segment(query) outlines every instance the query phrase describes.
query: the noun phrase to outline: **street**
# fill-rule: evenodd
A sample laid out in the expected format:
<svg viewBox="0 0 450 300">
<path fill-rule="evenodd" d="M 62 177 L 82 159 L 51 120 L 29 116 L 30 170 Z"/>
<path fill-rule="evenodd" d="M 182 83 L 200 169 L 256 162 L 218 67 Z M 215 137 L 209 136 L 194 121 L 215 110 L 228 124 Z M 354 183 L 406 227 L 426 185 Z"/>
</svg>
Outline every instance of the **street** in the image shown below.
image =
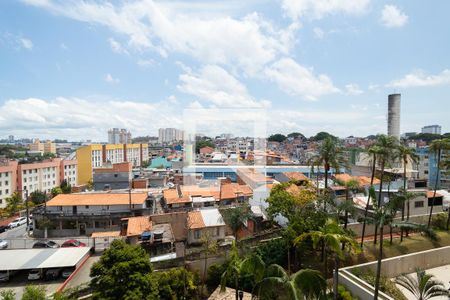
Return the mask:
<svg viewBox="0 0 450 300">
<path fill-rule="evenodd" d="M 3 239 L 23 238 L 26 238 L 26 225 L 22 225 L 15 228 L 6 230 L 6 231 L 0 234 L 0 238 Z"/>
</svg>

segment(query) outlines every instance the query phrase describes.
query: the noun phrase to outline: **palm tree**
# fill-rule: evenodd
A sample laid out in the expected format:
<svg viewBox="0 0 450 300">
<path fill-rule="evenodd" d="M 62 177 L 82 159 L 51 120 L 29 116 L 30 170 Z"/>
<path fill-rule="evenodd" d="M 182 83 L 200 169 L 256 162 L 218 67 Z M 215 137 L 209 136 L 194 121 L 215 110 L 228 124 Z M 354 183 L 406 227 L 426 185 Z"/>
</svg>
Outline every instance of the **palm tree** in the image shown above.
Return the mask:
<svg viewBox="0 0 450 300">
<path fill-rule="evenodd" d="M 324 169 L 325 189 L 326 192 L 328 188 L 328 174 L 331 168 L 335 168 L 338 172 L 341 166 L 346 165 L 346 160 L 343 155 L 343 149 L 338 145 L 336 140 L 331 137 L 327 137 L 327 138 L 323 140 L 319 152 L 314 158 L 315 162 L 318 164 L 323 165 Z M 326 202 L 324 202 L 324 211 L 326 211 Z"/>
<path fill-rule="evenodd" d="M 399 228 L 405 230 L 416 230 L 423 233 L 432 240 L 436 240 L 437 238 L 435 232 L 429 229 L 424 225 L 405 221 L 399 222 L 393 222 L 397 210 L 401 207 L 402 203 L 402 199 L 399 197 L 394 197 L 385 205 L 378 205 L 377 201 L 375 201 L 375 190 L 371 187 L 368 192 L 372 195 L 374 211 L 373 215 L 367 218 L 367 221 L 379 227 L 380 229 L 380 239 L 378 255 L 377 260 L 377 269 L 375 283 L 374 299 L 378 299 L 379 290 L 380 284 L 381 273 L 381 269 L 383 253 L 383 235 L 385 226 L 390 226 Z"/>
<path fill-rule="evenodd" d="M 204 288 L 207 270 L 207 266 L 208 256 L 210 254 L 214 254 L 218 251 L 218 246 L 217 241 L 213 239 L 212 234 L 209 232 L 205 232 L 207 233 L 202 234 L 201 238 L 202 246 L 202 251 L 204 254 L 204 266 L 202 278 L 202 294 L 203 292 L 203 288 Z"/>
<path fill-rule="evenodd" d="M 398 140 L 394 136 L 379 135 L 377 141 L 377 145 L 380 146 L 378 156 L 380 160 L 381 171 L 379 191 L 378 200 L 378 206 L 381 206 L 382 191 L 384 175 L 385 168 L 387 164 L 389 164 L 395 155 L 395 150 L 397 147 Z M 374 243 L 375 245 L 377 242 L 377 233 L 378 227 L 375 222 Z"/>
<path fill-rule="evenodd" d="M 348 215 L 349 213 L 354 214 L 355 208 L 354 204 L 353 199 L 350 199 L 350 192 L 352 193 L 356 190 L 360 189 L 360 187 L 359 182 L 355 179 L 351 179 L 342 184 L 346 187 L 346 197 L 345 202 L 343 202 L 337 206 L 338 211 L 344 211 L 345 215 L 344 218 L 344 229 L 347 229 L 348 223 Z"/>
<path fill-rule="evenodd" d="M 335 261 L 335 268 L 333 284 L 334 300 L 337 296 L 338 277 L 340 258 L 344 256 L 344 252 L 341 248 L 341 244 L 347 246 L 349 251 L 358 251 L 358 247 L 356 241 L 335 221 L 331 219 L 328 219 L 325 225 L 318 231 L 314 231 L 306 232 L 302 234 L 294 240 L 294 244 L 298 244 L 307 239 L 311 239 L 313 243 L 313 247 L 316 248 L 320 242 L 325 247 L 324 276 L 326 277 L 328 272 L 327 257 L 327 252 L 333 253 Z"/>
<path fill-rule="evenodd" d="M 255 287 L 254 291 L 260 300 L 287 299 L 285 300 L 318 299 L 326 294 L 326 282 L 319 271 L 308 269 L 303 269 L 290 276 L 281 266 L 274 264 L 267 267 L 264 279 L 259 282 Z"/>
<path fill-rule="evenodd" d="M 417 300 L 425 300 L 440 296 L 450 296 L 449 291 L 445 287 L 443 283 L 437 280 L 435 280 L 433 275 L 429 274 L 422 270 L 416 268 L 416 276 L 403 274 L 395 279 L 396 283 L 403 287 L 413 294 Z"/>
<path fill-rule="evenodd" d="M 375 176 L 376 169 L 377 159 L 378 154 L 381 152 L 381 148 L 377 145 L 373 145 L 368 149 L 368 153 L 372 155 L 373 156 L 372 161 L 372 172 L 371 176 L 370 187 L 373 187 L 373 184 Z M 365 209 L 364 216 L 362 231 L 361 242 L 361 248 L 363 247 L 366 225 L 366 219 L 368 214 L 368 210 L 370 205 L 370 198 L 371 196 L 369 192 L 369 197 L 368 197 Z"/>
<path fill-rule="evenodd" d="M 428 227 L 430 227 L 434 204 L 435 202 L 436 193 L 439 186 L 439 179 L 441 163 L 441 157 L 442 151 L 445 151 L 450 149 L 450 140 L 448 139 L 438 139 L 433 141 L 430 145 L 429 149 L 437 156 L 437 169 L 436 173 L 434 191 L 430 211 L 428 222 Z M 449 219 L 450 217 L 450 208 L 449 210 Z M 447 224 L 449 223 L 448 221 Z M 448 230 L 448 225 L 447 228 Z"/>
<path fill-rule="evenodd" d="M 235 238 L 236 242 L 238 242 L 238 232 L 239 230 L 242 226 L 245 221 L 252 217 L 249 206 L 247 205 L 242 205 L 244 206 L 240 206 L 226 209 L 222 211 L 223 218 L 225 222 L 231 229 Z"/>
<path fill-rule="evenodd" d="M 417 163 L 419 157 L 418 156 L 415 151 L 415 149 L 411 148 L 406 145 L 406 142 L 402 143 L 400 143 L 397 148 L 397 158 L 402 161 L 403 167 L 403 191 L 406 192 L 407 190 L 407 179 L 406 177 L 407 165 L 410 160 L 411 163 Z M 409 198 L 407 202 L 406 200 L 406 205 L 407 215 L 406 219 L 409 220 L 410 214 L 410 205 Z M 402 207 L 402 222 L 405 218 L 405 202 Z M 401 240 L 403 240 L 403 229 L 401 232 Z"/>
</svg>

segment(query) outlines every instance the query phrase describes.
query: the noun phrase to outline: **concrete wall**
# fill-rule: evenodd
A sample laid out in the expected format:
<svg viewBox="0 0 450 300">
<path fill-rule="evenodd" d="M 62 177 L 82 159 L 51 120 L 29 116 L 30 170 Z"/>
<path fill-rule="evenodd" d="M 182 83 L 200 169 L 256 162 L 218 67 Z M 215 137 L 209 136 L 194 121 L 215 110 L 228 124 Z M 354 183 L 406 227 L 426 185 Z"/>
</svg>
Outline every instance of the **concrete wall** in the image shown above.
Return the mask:
<svg viewBox="0 0 450 300">
<path fill-rule="evenodd" d="M 419 268 L 425 270 L 450 264 L 450 246 L 423 251 L 406 255 L 390 258 L 382 260 L 381 274 L 386 277 L 393 278 L 405 273 L 407 274 L 415 272 L 416 268 Z M 373 287 L 351 273 L 353 270 L 358 269 L 363 272 L 369 270 L 374 273 L 376 273 L 377 261 L 344 268 L 339 271 L 339 283 L 343 284 L 354 296 L 358 296 L 362 300 L 369 300 L 373 299 Z"/>
<path fill-rule="evenodd" d="M 182 241 L 186 240 L 187 236 L 187 211 L 181 212 L 175 212 L 163 214 L 153 215 L 151 217 L 152 222 L 155 224 L 167 224 L 167 223 L 171 225 L 175 240 L 178 241 Z"/>
</svg>

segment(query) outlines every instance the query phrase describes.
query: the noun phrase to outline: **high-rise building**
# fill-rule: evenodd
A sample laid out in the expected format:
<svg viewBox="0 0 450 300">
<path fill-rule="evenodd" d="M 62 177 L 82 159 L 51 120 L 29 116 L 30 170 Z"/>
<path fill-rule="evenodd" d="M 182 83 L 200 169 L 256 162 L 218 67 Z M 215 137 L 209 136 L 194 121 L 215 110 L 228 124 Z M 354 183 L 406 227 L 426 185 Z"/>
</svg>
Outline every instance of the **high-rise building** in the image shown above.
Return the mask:
<svg viewBox="0 0 450 300">
<path fill-rule="evenodd" d="M 398 139 L 400 139 L 400 114 L 401 98 L 401 94 L 392 94 L 388 96 L 388 135 L 396 137 Z"/>
<path fill-rule="evenodd" d="M 108 143 L 111 144 L 130 144 L 132 139 L 131 132 L 130 132 L 125 129 L 114 128 L 109 130 L 108 131 Z"/>
<path fill-rule="evenodd" d="M 184 132 L 181 130 L 173 128 L 160 128 L 158 131 L 158 139 L 159 143 L 169 143 L 177 141 L 181 141 L 183 140 Z"/>
<path fill-rule="evenodd" d="M 140 167 L 143 162 L 148 161 L 148 144 L 93 144 L 84 146 L 77 149 L 76 154 L 78 165 L 78 184 L 87 184 L 93 177 L 93 169 L 100 167 L 107 163 L 112 164 L 126 162 L 131 162 L 134 167 Z"/>
<path fill-rule="evenodd" d="M 15 135 L 9 135 L 8 140 L 9 143 L 13 143 L 15 141 L 14 136 Z"/>
<path fill-rule="evenodd" d="M 421 133 L 427 134 L 441 134 L 442 127 L 438 125 L 430 125 L 422 127 Z"/>
</svg>

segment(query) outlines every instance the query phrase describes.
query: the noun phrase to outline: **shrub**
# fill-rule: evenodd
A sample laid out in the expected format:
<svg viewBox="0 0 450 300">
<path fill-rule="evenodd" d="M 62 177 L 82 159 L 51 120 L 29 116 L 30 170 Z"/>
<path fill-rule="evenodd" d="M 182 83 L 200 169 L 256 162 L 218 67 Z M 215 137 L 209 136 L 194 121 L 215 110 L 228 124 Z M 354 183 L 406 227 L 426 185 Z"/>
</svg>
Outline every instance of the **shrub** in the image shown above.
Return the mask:
<svg viewBox="0 0 450 300">
<path fill-rule="evenodd" d="M 444 230 L 446 230 L 447 216 L 447 214 L 445 213 L 440 213 L 438 214 L 433 216 L 432 219 L 432 226 L 437 229 Z"/>
<path fill-rule="evenodd" d="M 343 285 L 339 285 L 338 288 L 338 295 L 337 299 L 340 300 L 357 300 L 358 298 L 352 296 L 352 295 Z"/>
</svg>

